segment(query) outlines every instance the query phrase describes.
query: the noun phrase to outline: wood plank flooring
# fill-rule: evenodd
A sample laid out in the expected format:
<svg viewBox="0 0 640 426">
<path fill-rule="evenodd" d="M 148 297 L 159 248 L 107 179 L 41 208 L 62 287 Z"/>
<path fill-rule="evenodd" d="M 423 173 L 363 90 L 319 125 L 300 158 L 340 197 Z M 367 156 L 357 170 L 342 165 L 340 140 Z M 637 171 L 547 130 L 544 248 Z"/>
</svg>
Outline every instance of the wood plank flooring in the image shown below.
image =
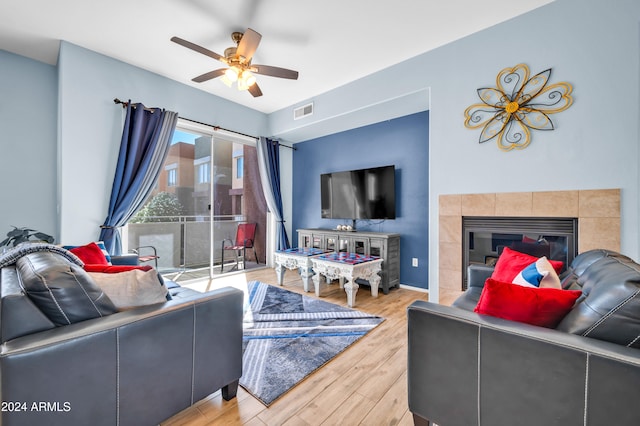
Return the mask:
<svg viewBox="0 0 640 426">
<path fill-rule="evenodd" d="M 412 414 L 408 411 L 407 392 L 407 332 L 406 309 L 414 300 L 428 300 L 427 293 L 401 289 L 393 289 L 385 296 L 381 290 L 378 298 L 371 297 L 369 287 L 361 286 L 357 294 L 355 308 L 385 318 L 383 323 L 363 338 L 299 384 L 267 408 L 240 387 L 236 398 L 225 402 L 218 391 L 162 423 L 163 426 L 242 425 L 256 426 L 297 425 L 413 425 Z M 204 290 L 226 285 L 241 285 L 247 281 L 256 280 L 275 285 L 276 277 L 273 269 L 268 268 L 186 285 L 200 290 Z M 321 294 L 323 300 L 346 306 L 346 295 L 337 283 L 324 287 Z M 291 291 L 304 293 L 299 275 L 292 271 L 286 271 L 283 287 Z M 314 292 L 304 294 L 315 297 Z"/>
</svg>

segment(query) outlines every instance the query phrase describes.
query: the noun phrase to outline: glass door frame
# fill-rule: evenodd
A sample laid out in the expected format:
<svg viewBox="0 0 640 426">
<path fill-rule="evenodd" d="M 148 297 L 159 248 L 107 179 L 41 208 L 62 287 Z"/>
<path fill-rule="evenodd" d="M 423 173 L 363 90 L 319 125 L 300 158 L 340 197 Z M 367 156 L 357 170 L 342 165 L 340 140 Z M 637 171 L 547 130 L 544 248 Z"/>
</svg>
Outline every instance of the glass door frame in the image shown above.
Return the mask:
<svg viewBox="0 0 640 426">
<path fill-rule="evenodd" d="M 256 138 L 221 129 L 210 125 L 189 120 L 182 118 L 178 118 L 176 129 L 188 132 L 191 132 L 210 137 L 210 153 L 211 151 L 209 172 L 210 186 L 209 200 L 210 206 L 214 204 L 215 181 L 214 177 L 215 173 L 214 160 L 215 152 L 214 148 L 216 141 L 223 141 L 248 145 L 255 147 L 257 146 L 257 142 Z M 210 243 L 209 252 L 209 280 L 214 278 L 214 234 L 214 209 L 209 207 L 209 239 Z M 275 235 L 270 235 L 273 233 L 268 225 L 266 237 L 267 240 L 265 246 L 270 247 L 270 241 L 273 241 Z M 267 220 L 268 221 L 270 215 L 268 213 Z M 269 257 L 269 252 L 266 256 Z"/>
</svg>

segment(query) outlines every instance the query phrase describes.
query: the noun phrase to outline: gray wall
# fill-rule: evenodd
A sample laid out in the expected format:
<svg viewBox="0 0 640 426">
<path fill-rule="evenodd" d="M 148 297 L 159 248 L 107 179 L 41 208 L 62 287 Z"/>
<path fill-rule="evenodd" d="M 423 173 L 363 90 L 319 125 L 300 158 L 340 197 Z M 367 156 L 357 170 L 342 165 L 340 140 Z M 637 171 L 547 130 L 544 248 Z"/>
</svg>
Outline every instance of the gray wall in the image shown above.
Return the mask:
<svg viewBox="0 0 640 426">
<path fill-rule="evenodd" d="M 2 196 L 0 211 L 0 241 L 4 239 L 6 233 L 11 229 L 10 225 L 21 227 L 31 227 L 54 236 L 57 230 L 56 213 L 56 148 L 57 132 L 56 119 L 57 115 L 56 68 L 52 66 L 0 50 L 0 128 L 2 132 L 0 139 L 0 192 Z"/>
</svg>

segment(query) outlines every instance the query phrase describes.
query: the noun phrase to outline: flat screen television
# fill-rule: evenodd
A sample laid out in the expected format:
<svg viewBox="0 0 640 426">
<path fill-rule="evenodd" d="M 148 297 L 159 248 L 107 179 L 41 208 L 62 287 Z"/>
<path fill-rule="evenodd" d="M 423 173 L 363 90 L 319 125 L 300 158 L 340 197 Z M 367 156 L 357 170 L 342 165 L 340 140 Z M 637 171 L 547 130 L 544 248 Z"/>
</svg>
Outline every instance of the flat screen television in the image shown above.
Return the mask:
<svg viewBox="0 0 640 426">
<path fill-rule="evenodd" d="M 395 186 L 395 165 L 321 174 L 321 218 L 338 219 L 396 219 Z"/>
</svg>

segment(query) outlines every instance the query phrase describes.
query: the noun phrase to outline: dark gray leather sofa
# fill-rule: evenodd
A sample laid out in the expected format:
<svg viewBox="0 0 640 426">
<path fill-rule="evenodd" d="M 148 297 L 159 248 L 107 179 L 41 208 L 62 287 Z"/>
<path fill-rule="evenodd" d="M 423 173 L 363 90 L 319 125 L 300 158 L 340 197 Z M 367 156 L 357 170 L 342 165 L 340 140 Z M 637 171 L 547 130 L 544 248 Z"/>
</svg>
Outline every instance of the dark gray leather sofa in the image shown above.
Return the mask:
<svg viewBox="0 0 640 426">
<path fill-rule="evenodd" d="M 56 326 L 25 293 L 24 271 L 19 264 L 0 269 L 0 393 L 2 404 L 0 424 L 4 426 L 19 425 L 155 425 L 219 389 L 226 400 L 235 397 L 242 370 L 242 324 L 243 292 L 237 289 L 225 288 L 203 294 L 183 289 L 174 289 L 175 300 L 108 314 L 62 326 Z M 49 256 L 57 262 L 64 262 L 51 253 L 33 253 L 31 265 L 35 275 L 44 276 L 47 288 L 57 291 L 57 281 L 66 278 L 45 272 Z M 93 298 L 102 301 L 102 295 Z"/>
<path fill-rule="evenodd" d="M 485 269 L 470 271 L 470 289 L 450 307 L 421 301 L 414 302 L 408 309 L 408 397 L 415 424 L 426 425 L 432 422 L 441 426 L 537 426 L 541 425 L 584 426 L 631 426 L 640 424 L 640 277 L 640 266 L 628 257 L 606 250 L 594 250 L 577 256 L 563 281 L 564 288 L 581 288 L 584 294 L 555 330 L 472 313 L 481 291 L 481 284 L 492 271 Z"/>
</svg>

